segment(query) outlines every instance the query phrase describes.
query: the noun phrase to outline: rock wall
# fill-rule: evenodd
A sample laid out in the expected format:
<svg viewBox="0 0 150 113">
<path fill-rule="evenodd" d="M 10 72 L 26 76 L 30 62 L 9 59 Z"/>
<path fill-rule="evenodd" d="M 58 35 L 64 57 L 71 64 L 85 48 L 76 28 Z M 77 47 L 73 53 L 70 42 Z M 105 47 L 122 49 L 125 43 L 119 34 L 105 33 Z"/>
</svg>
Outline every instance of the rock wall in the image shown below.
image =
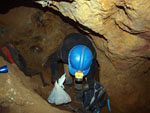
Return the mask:
<svg viewBox="0 0 150 113">
<path fill-rule="evenodd" d="M 1 57 L 0 58 L 0 67 L 7 65 L 8 69 L 8 73 L 0 73 L 0 111 L 2 113 L 40 113 L 69 113 L 69 112 L 58 109 L 49 104 L 41 97 L 36 93 L 35 93 L 33 89 L 33 85 L 30 80 L 28 76 L 27 78 L 18 68 L 15 64 L 10 64 L 7 62 Z"/>
<path fill-rule="evenodd" d="M 52 5 L 48 6 L 54 9 L 61 12 L 65 16 L 70 18 L 81 25 L 81 29 L 88 33 L 89 38 L 90 38 L 95 46 L 98 55 L 97 59 L 100 66 L 100 80 L 107 90 L 111 105 L 112 109 L 112 113 L 150 113 L 150 89 L 150 70 L 150 59 L 149 61 L 150 53 L 149 51 L 150 45 L 149 39 L 150 35 L 150 15 L 149 11 L 150 5 L 150 0 L 82 0 L 75 0 L 71 1 L 67 0 L 57 0 L 55 1 L 51 1 Z M 1 39 L 0 44 L 6 41 L 13 41 L 17 46 L 23 53 L 26 59 L 32 64 L 44 64 L 48 56 L 60 46 L 63 40 L 64 36 L 71 32 L 79 32 L 67 23 L 65 23 L 57 16 L 49 12 L 48 11 L 44 12 L 38 9 L 26 7 L 18 7 L 11 10 L 6 14 L 0 14 L 0 37 Z M 108 110 L 105 110 L 101 112 L 108 112 Z"/>
<path fill-rule="evenodd" d="M 87 27 L 95 32 L 100 34 L 104 36 L 104 40 L 106 41 L 106 45 L 103 47 L 107 49 L 105 52 L 108 56 L 113 57 L 110 55 L 114 55 L 112 56 L 124 59 L 142 56 L 149 56 L 148 40 L 150 28 L 150 23 L 149 25 L 150 20 L 150 16 L 149 11 L 150 1 L 148 0 L 141 1 L 139 0 L 86 0 L 74 0 L 72 3 L 63 1 L 52 1 L 52 3 L 55 7 L 55 9 L 59 11 L 65 16 L 67 16 L 77 22 Z M 97 40 L 96 39 L 95 44 L 97 41 L 97 48 L 98 48 L 102 49 L 99 44 Z"/>
<path fill-rule="evenodd" d="M 78 30 L 75 30 L 72 26 L 67 23 L 66 23 L 58 16 L 48 11 L 43 11 L 37 8 L 24 6 L 18 6 L 18 7 L 11 9 L 6 13 L 2 14 L 0 14 L 0 40 L 1 38 L 0 45 L 1 45 L 5 42 L 13 42 L 22 53 L 25 57 L 25 58 L 33 62 L 30 64 L 44 65 L 49 55 L 53 53 L 57 48 L 59 48 L 63 40 L 66 35 L 72 32 L 76 32 Z"/>
<path fill-rule="evenodd" d="M 150 72 L 149 74 L 150 63 L 149 59 L 150 55 L 150 43 L 149 39 L 150 35 L 150 12 L 149 14 L 150 6 L 150 1 L 146 0 L 140 1 L 142 0 L 78 0 L 68 1 L 70 0 L 62 1 L 54 1 L 49 2 L 53 5 L 49 5 L 49 7 L 61 12 L 63 15 L 68 17 L 87 28 L 91 30 L 89 30 L 82 28 L 84 30 L 89 34 L 97 50 L 98 56 L 98 61 L 100 65 L 100 80 L 106 88 L 110 97 L 114 112 L 129 113 L 146 113 L 150 112 L 149 105 L 150 95 L 149 97 L 150 91 L 147 89 L 150 89 Z"/>
<path fill-rule="evenodd" d="M 47 60 L 49 55 L 53 53 L 57 48 L 59 48 L 63 40 L 66 35 L 72 32 L 77 32 L 77 30 L 69 24 L 64 22 L 59 16 L 53 13 L 46 10 L 42 10 L 34 7 L 20 6 L 7 10 L 9 11 L 2 14 L 1 12 L 0 17 L 0 47 L 6 42 L 13 42 L 20 51 L 24 57 L 26 61 L 28 67 L 35 69 L 39 69 L 43 74 L 45 81 L 50 84 L 48 87 L 42 87 L 40 76 L 34 76 L 30 78 L 25 76 L 22 72 L 20 72 L 16 66 L 11 65 L 7 63 L 0 57 L 0 66 L 7 65 L 9 69 L 9 73 L 4 75 L 5 74 L 0 74 L 0 113 L 24 113 L 22 112 L 29 113 L 67 113 L 68 109 L 64 110 L 64 107 L 59 106 L 55 107 L 51 105 L 46 102 L 48 96 L 53 87 L 50 81 L 50 72 L 49 68 L 44 68 L 43 66 Z M 11 83 L 8 82 L 11 80 Z M 31 85 L 34 84 L 34 86 Z"/>
</svg>

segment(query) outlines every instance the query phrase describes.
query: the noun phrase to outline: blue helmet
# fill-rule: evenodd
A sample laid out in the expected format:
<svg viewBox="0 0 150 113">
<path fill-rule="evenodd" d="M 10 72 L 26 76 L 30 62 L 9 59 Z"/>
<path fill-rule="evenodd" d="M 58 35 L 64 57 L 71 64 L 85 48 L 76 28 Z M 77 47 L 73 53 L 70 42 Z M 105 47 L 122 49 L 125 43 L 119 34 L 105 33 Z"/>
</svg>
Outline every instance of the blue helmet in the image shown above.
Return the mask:
<svg viewBox="0 0 150 113">
<path fill-rule="evenodd" d="M 83 45 L 76 45 L 78 46 L 74 46 L 69 52 L 68 60 L 69 72 L 73 75 L 75 75 L 76 72 L 82 72 L 84 77 L 86 75 L 87 75 L 90 69 L 91 63 L 92 65 L 92 60 L 93 58 L 91 50 L 87 47 Z"/>
</svg>

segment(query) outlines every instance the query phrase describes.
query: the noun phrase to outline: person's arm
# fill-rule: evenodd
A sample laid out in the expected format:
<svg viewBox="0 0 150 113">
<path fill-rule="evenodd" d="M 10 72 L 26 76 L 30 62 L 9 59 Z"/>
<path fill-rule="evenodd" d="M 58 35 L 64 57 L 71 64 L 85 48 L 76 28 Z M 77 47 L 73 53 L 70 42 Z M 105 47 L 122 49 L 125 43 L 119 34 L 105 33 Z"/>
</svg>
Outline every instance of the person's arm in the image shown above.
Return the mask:
<svg viewBox="0 0 150 113">
<path fill-rule="evenodd" d="M 57 51 L 53 53 L 50 57 L 50 62 L 51 76 L 51 82 L 54 84 L 56 80 L 60 79 L 59 78 L 59 72 L 58 67 L 59 69 L 58 65 L 59 67 L 59 62 L 61 59 L 61 57 L 60 50 L 57 50 Z"/>
</svg>

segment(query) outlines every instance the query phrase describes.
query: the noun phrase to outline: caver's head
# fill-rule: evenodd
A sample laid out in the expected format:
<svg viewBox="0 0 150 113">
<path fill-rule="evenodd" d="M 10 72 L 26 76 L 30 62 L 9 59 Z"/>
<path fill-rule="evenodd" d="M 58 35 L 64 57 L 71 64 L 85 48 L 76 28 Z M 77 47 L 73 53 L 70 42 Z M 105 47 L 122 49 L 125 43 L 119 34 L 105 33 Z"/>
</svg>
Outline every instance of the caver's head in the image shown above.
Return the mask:
<svg viewBox="0 0 150 113">
<path fill-rule="evenodd" d="M 75 80 L 78 81 L 82 81 L 84 76 L 86 76 L 88 73 L 90 69 L 92 62 L 93 57 L 92 54 L 91 50 L 87 47 L 83 45 L 76 45 L 78 46 L 74 46 L 69 52 L 68 61 L 69 71 L 74 77 L 75 75 Z"/>
</svg>

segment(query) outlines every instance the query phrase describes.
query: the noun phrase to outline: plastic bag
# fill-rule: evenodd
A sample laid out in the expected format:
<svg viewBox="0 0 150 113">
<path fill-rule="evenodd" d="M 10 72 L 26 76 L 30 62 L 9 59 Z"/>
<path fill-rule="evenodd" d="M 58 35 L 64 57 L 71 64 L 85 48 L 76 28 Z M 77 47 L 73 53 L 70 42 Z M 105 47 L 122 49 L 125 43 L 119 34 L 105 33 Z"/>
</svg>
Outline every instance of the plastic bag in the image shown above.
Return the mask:
<svg viewBox="0 0 150 113">
<path fill-rule="evenodd" d="M 62 78 L 59 78 L 58 82 L 56 81 L 54 85 L 54 87 L 50 94 L 48 98 L 48 101 L 49 103 L 58 105 L 67 103 L 71 102 L 71 99 L 69 95 L 65 92 L 63 83 L 64 83 L 66 76 L 65 78 L 66 74 L 65 72 L 61 77 Z"/>
</svg>

